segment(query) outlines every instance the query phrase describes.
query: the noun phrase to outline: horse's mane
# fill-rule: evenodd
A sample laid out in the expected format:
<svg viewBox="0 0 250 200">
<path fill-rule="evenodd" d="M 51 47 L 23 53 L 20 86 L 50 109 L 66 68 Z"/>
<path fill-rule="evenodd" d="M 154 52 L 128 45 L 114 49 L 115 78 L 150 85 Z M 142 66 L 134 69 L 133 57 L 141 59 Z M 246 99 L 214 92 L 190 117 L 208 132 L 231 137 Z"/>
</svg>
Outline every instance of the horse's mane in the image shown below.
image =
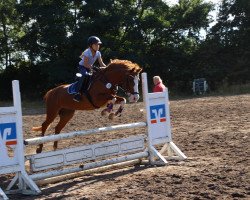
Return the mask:
<svg viewBox="0 0 250 200">
<path fill-rule="evenodd" d="M 126 68 L 124 69 L 130 70 L 134 69 L 135 71 L 139 71 L 143 69 L 139 66 L 139 65 L 128 60 L 122 60 L 117 59 L 113 60 L 110 60 L 112 61 L 108 64 L 106 69 L 108 70 L 109 69 L 113 69 L 113 68 L 117 69 L 119 67 Z"/>
</svg>

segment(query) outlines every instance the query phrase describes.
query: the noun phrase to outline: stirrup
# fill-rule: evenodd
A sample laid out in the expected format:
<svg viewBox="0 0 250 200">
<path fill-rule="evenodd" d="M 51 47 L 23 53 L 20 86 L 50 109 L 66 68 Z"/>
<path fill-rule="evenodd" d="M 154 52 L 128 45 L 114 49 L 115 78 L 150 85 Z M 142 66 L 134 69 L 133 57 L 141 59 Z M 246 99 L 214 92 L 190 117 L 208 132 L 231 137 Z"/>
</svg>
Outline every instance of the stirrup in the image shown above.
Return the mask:
<svg viewBox="0 0 250 200">
<path fill-rule="evenodd" d="M 76 95 L 75 93 L 73 100 L 77 102 L 80 102 L 82 98 L 80 94 L 78 92 Z"/>
</svg>

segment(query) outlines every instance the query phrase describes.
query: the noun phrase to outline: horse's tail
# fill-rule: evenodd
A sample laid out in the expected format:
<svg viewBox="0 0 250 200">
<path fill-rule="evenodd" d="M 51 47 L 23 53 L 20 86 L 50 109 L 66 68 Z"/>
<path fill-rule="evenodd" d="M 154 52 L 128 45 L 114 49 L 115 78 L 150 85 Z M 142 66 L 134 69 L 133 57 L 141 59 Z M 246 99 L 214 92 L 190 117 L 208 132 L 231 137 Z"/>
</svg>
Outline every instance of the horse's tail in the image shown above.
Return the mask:
<svg viewBox="0 0 250 200">
<path fill-rule="evenodd" d="M 35 131 L 42 131 L 42 126 L 38 126 L 36 127 L 32 127 L 32 129 L 30 130 Z M 46 130 L 51 126 L 49 125 Z"/>
<path fill-rule="evenodd" d="M 48 97 L 52 91 L 52 89 L 50 90 L 45 94 L 43 98 L 46 103 L 48 98 Z M 30 130 L 35 131 L 42 131 L 42 126 L 38 126 L 36 127 L 32 127 L 32 129 Z"/>
<path fill-rule="evenodd" d="M 39 127 L 32 127 L 32 131 L 42 131 L 42 126 L 37 126 Z"/>
</svg>

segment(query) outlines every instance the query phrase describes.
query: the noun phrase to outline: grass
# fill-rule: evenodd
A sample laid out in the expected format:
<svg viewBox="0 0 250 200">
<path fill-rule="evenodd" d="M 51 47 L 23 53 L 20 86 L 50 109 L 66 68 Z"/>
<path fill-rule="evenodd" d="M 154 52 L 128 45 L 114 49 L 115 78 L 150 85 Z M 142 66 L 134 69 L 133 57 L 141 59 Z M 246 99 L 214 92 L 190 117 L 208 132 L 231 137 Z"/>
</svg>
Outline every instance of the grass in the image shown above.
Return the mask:
<svg viewBox="0 0 250 200">
<path fill-rule="evenodd" d="M 216 90 L 216 91 L 211 93 L 211 94 L 220 95 L 234 95 L 245 94 L 249 94 L 250 92 L 250 83 L 242 85 L 233 85 L 229 86 L 227 85 L 223 85 Z"/>
<path fill-rule="evenodd" d="M 183 100 L 187 99 L 204 97 L 215 96 L 228 96 L 235 95 L 250 94 L 250 83 L 242 85 L 232 85 L 230 86 L 225 84 L 218 88 L 217 90 L 208 92 L 206 94 L 200 95 L 195 95 L 191 93 L 187 94 L 186 92 L 186 94 L 173 91 L 172 93 L 170 90 L 169 97 L 170 95 L 170 100 Z"/>
</svg>

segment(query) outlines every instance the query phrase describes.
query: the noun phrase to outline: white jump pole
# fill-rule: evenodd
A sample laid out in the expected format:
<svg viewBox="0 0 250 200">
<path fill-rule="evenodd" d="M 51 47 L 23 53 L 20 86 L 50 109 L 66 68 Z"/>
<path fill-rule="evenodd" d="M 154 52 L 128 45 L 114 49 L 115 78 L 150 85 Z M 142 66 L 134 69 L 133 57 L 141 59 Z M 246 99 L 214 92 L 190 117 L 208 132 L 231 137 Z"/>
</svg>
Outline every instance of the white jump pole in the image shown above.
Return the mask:
<svg viewBox="0 0 250 200">
<path fill-rule="evenodd" d="M 25 145 L 35 145 L 45 143 L 47 142 L 58 141 L 60 140 L 73 138 L 77 136 L 82 136 L 87 135 L 100 133 L 113 131 L 116 130 L 130 129 L 133 128 L 145 127 L 148 125 L 144 122 L 137 122 L 139 123 L 135 123 L 116 125 L 112 126 L 93 129 L 83 131 L 79 131 L 67 133 L 61 133 L 57 135 L 49 135 L 47 136 L 34 138 L 28 139 L 25 140 Z"/>
<path fill-rule="evenodd" d="M 7 200 L 9 199 L 5 194 L 1 188 L 0 189 L 0 196 L 1 198 L 0 199 Z"/>
<path fill-rule="evenodd" d="M 145 152 L 135 153 L 137 154 L 127 155 L 122 157 L 114 158 L 109 159 L 91 163 L 87 163 L 79 166 L 80 167 L 75 167 L 64 169 L 59 170 L 55 170 L 47 172 L 36 174 L 30 175 L 31 179 L 35 180 L 39 180 L 53 177 L 67 174 L 72 173 L 79 172 L 85 170 L 96 168 L 104 166 L 113 164 L 120 163 L 133 160 L 140 159 L 148 157 L 148 153 L 146 150 Z"/>
<path fill-rule="evenodd" d="M 146 110 L 146 112 L 148 112 L 148 108 L 147 107 L 149 104 L 149 99 L 147 95 L 148 95 L 148 88 L 147 73 L 142 73 L 142 85 L 143 97 L 144 107 Z M 148 140 L 149 152 L 149 160 L 152 165 L 154 161 L 153 157 L 154 159 L 154 153 L 151 147 L 153 146 L 152 143 L 152 141 L 150 140 Z"/>
</svg>

